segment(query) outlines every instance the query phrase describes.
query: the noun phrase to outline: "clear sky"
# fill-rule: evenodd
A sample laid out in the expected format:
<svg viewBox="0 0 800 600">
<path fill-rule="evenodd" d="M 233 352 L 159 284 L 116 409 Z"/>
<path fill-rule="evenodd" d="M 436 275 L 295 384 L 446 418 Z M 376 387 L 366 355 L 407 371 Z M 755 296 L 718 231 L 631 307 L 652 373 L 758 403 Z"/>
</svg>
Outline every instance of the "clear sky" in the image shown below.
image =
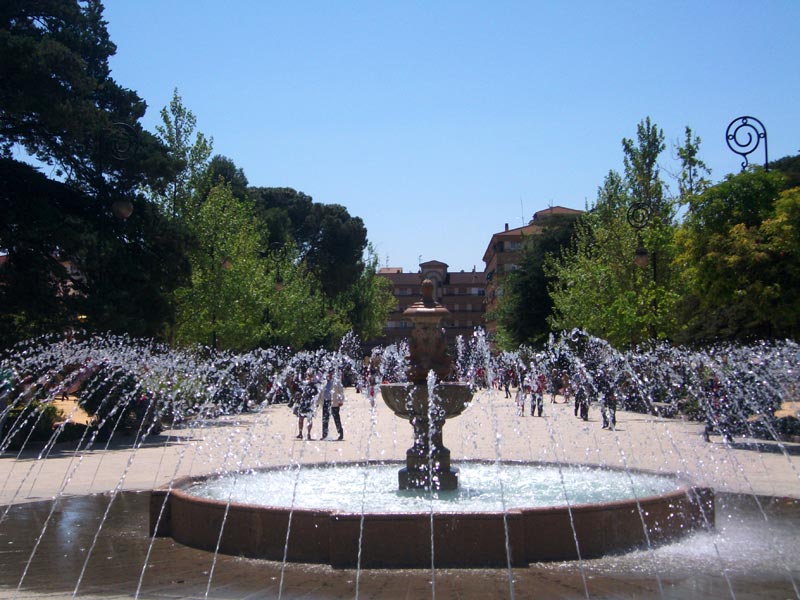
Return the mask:
<svg viewBox="0 0 800 600">
<path fill-rule="evenodd" d="M 196 116 L 199 130 L 214 138 L 214 152 L 230 157 L 244 171 L 252 186 L 290 186 L 324 203 L 339 203 L 364 221 L 382 263 L 415 271 L 419 260 L 442 260 L 453 270 L 483 269 L 482 257 L 492 233 L 527 222 L 534 212 L 555 204 L 580 209 L 593 200 L 609 169 L 622 170 L 621 138 L 635 138 L 637 122 L 648 116 L 664 130 L 668 145 L 661 162 L 662 170 L 677 171 L 673 150 L 688 124 L 702 140 L 701 155 L 711 169 L 714 182 L 739 169 L 740 159 L 725 145 L 725 128 L 736 116 L 753 115 L 767 126 L 770 159 L 800 152 L 800 75 L 800 1 L 527 1 L 273 1 L 105 0 L 108 28 L 118 50 L 111 63 L 115 80 L 143 96 L 149 107 L 144 126 L 152 132 L 175 87 Z M 760 150 L 750 161 L 764 162 Z"/>
</svg>

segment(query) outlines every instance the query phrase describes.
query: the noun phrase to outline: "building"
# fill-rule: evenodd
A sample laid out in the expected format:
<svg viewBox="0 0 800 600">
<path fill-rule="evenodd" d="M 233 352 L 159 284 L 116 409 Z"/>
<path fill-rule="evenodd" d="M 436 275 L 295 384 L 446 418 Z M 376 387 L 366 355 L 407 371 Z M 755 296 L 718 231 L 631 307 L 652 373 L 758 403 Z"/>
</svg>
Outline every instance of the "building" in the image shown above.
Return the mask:
<svg viewBox="0 0 800 600">
<path fill-rule="evenodd" d="M 522 227 L 510 229 L 507 222 L 503 231 L 493 234 L 482 259 L 486 265 L 484 271 L 486 280 L 485 297 L 485 313 L 490 313 L 496 308 L 498 299 L 503 293 L 502 283 L 505 275 L 519 268 L 519 263 L 526 237 L 534 236 L 541 231 L 543 220 L 553 215 L 579 215 L 584 211 L 557 206 L 536 212 L 530 222 Z M 487 334 L 493 335 L 496 330 L 496 324 L 490 317 L 486 323 Z"/>
<path fill-rule="evenodd" d="M 434 298 L 449 310 L 451 315 L 444 325 L 448 343 L 453 346 L 458 335 L 470 336 L 477 327 L 483 327 L 484 300 L 486 283 L 485 273 L 474 269 L 470 272 L 449 272 L 447 264 L 434 260 L 419 264 L 420 269 L 417 273 L 404 272 L 402 268 L 396 267 L 381 268 L 377 274 L 391 280 L 397 304 L 384 328 L 383 344 L 395 343 L 409 336 L 412 324 L 402 318 L 403 311 L 421 298 L 421 284 L 424 279 L 430 279 L 434 284 Z"/>
</svg>

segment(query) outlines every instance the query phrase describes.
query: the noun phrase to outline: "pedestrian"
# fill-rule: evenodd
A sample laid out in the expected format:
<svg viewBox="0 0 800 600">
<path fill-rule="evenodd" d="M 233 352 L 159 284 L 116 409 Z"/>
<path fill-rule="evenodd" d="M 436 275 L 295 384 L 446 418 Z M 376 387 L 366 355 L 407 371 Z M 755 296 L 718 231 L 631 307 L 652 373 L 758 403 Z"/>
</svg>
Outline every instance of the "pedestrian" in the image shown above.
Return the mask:
<svg viewBox="0 0 800 600">
<path fill-rule="evenodd" d="M 517 408 L 517 416 L 524 416 L 524 409 L 526 394 L 527 396 L 525 384 L 520 384 L 517 389 L 515 400 Z"/>
<path fill-rule="evenodd" d="M 574 413 L 576 417 L 580 417 L 583 421 L 588 421 L 589 398 L 588 396 L 586 375 L 581 369 L 572 377 L 572 386 L 575 399 L 574 406 Z"/>
<path fill-rule="evenodd" d="M 331 416 L 333 385 L 333 375 L 332 371 L 328 371 L 325 378 L 324 385 L 322 383 L 320 395 L 322 410 L 322 434 L 320 439 L 322 440 L 326 439 L 328 435 L 330 416 Z"/>
<path fill-rule="evenodd" d="M 614 430 L 616 423 L 616 409 L 617 405 L 616 394 L 610 373 L 600 369 L 595 377 L 595 384 L 599 393 L 602 424 L 602 429 L 607 429 Z"/>
<path fill-rule="evenodd" d="M 730 424 L 731 419 L 730 410 L 727 397 L 724 392 L 717 374 L 713 374 L 706 382 L 705 388 L 706 394 L 706 422 L 703 434 L 704 441 L 710 441 L 709 435 L 715 428 L 720 434 L 725 442 L 729 444 L 733 442 Z"/>
<path fill-rule="evenodd" d="M 511 398 L 511 394 L 509 389 L 511 382 L 511 373 L 506 369 L 502 369 L 502 383 L 504 390 L 505 394 L 505 398 Z"/>
<path fill-rule="evenodd" d="M 317 381 L 313 369 L 307 368 L 305 379 L 296 385 L 295 402 L 292 408 L 293 412 L 298 418 L 298 432 L 297 439 L 303 439 L 303 427 L 305 422 L 307 429 L 307 439 L 311 440 L 312 421 L 316 408 L 319 394 Z"/>
<path fill-rule="evenodd" d="M 331 412 L 338 435 L 337 441 L 343 441 L 343 429 L 340 414 L 340 409 L 344 402 L 344 388 L 339 370 L 337 369 L 333 375 L 333 379 L 331 405 Z"/>
<path fill-rule="evenodd" d="M 536 410 L 540 418 L 542 416 L 543 406 L 543 398 L 547 382 L 546 377 L 542 372 L 536 378 L 533 384 L 532 398 L 531 401 L 531 416 L 534 416 L 534 407 Z"/>
<path fill-rule="evenodd" d="M 566 370 L 561 372 L 561 391 L 564 397 L 564 403 L 569 405 L 571 394 L 570 379 Z"/>
<path fill-rule="evenodd" d="M 549 389 L 551 396 L 551 403 L 556 403 L 556 398 L 558 393 L 561 386 L 561 377 L 557 369 L 553 368 L 550 374 L 549 385 Z"/>
</svg>

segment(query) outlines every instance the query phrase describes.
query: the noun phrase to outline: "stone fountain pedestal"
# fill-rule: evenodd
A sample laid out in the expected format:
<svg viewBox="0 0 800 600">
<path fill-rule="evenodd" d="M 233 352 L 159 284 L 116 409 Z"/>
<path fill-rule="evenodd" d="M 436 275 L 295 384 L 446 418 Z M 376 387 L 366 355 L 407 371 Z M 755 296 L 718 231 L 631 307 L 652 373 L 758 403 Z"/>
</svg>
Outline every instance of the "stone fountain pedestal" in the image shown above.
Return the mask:
<svg viewBox="0 0 800 600">
<path fill-rule="evenodd" d="M 444 446 L 442 432 L 446 419 L 460 415 L 472 399 L 472 392 L 468 385 L 457 383 L 441 383 L 434 386 L 432 393 L 427 385 L 404 384 L 384 384 L 380 389 L 385 403 L 396 415 L 409 420 L 414 432 L 414 444 L 406 451 L 406 467 L 398 472 L 399 489 L 419 489 L 454 490 L 458 488 L 458 469 L 451 466 L 449 449 Z"/>
</svg>

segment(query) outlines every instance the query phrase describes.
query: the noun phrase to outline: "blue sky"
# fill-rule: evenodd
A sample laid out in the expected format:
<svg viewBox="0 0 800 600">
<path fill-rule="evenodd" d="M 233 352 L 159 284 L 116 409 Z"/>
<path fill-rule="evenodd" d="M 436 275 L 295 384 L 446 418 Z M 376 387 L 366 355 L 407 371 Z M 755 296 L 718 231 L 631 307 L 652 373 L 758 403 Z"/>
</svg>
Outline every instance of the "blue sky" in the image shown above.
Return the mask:
<svg viewBox="0 0 800 600">
<path fill-rule="evenodd" d="M 150 106 L 143 125 L 152 132 L 175 87 L 196 116 L 199 130 L 214 138 L 214 149 L 243 168 L 251 185 L 293 187 L 324 203 L 339 203 L 364 221 L 382 263 L 415 271 L 419 260 L 443 260 L 454 270 L 483 269 L 482 257 L 492 233 L 527 222 L 534 212 L 555 204 L 579 209 L 592 202 L 609 169 L 622 170 L 621 138 L 635 136 L 637 122 L 648 116 L 665 131 L 668 147 L 661 159 L 662 170 L 677 171 L 673 148 L 688 124 L 702 140 L 701 153 L 716 181 L 739 169 L 740 160 L 725 144 L 725 130 L 732 118 L 752 114 L 767 126 L 770 159 L 800 152 L 800 77 L 800 3 L 796 1 L 587 2 L 235 1 L 105 0 L 108 28 L 118 50 L 111 64 L 117 82 L 138 92 Z"/>
</svg>

